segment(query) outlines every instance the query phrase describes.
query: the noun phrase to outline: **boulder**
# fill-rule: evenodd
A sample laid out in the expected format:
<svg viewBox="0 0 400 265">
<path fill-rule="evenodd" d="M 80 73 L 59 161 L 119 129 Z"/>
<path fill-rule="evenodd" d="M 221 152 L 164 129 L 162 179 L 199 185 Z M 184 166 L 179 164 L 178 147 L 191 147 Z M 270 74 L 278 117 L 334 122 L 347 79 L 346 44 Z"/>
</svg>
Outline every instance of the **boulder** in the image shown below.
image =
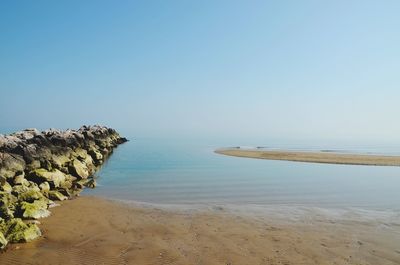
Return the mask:
<svg viewBox="0 0 400 265">
<path fill-rule="evenodd" d="M 4 185 L 5 185 L 6 181 L 7 183 L 7 178 L 0 175 L 0 187 Z"/>
<path fill-rule="evenodd" d="M 51 163 L 54 168 L 61 170 L 62 168 L 66 166 L 66 165 L 70 160 L 69 156 L 67 155 L 53 155 L 51 158 Z"/>
<path fill-rule="evenodd" d="M 29 129 L 25 129 L 19 132 L 13 133 L 12 135 L 24 140 L 29 140 L 40 134 L 40 132 L 35 128 L 27 128 Z"/>
<path fill-rule="evenodd" d="M 31 171 L 28 176 L 27 179 L 32 181 L 40 185 L 40 184 L 44 182 L 48 182 L 51 186 L 55 187 L 59 187 L 65 180 L 65 174 L 62 172 L 56 169 L 52 171 L 49 171 L 45 169 L 42 168 Z"/>
<path fill-rule="evenodd" d="M 44 200 L 45 198 L 40 189 L 36 187 L 35 188 L 31 188 L 25 192 L 21 193 L 18 197 L 19 202 L 20 201 L 29 202 L 33 202 L 37 200 Z"/>
<path fill-rule="evenodd" d="M 3 233 L 0 231 L 0 249 L 3 249 L 7 246 L 8 242 Z"/>
<path fill-rule="evenodd" d="M 14 185 L 11 193 L 15 196 L 18 197 L 22 194 L 28 192 L 30 189 L 29 185 Z M 28 184 L 30 184 L 29 181 Z"/>
<path fill-rule="evenodd" d="M 34 170 L 37 169 L 41 168 L 41 162 L 39 160 L 35 160 L 30 163 L 26 165 L 26 171 L 29 172 Z"/>
<path fill-rule="evenodd" d="M 42 200 L 37 200 L 31 203 L 23 201 L 20 205 L 20 211 L 22 214 L 21 218 L 22 217 L 25 219 L 38 219 L 42 218 L 47 217 L 50 215 L 50 211 L 48 211 L 48 205 L 46 201 Z"/>
<path fill-rule="evenodd" d="M 81 179 L 86 179 L 89 175 L 89 171 L 86 165 L 82 162 L 77 159 L 74 159 L 69 169 L 73 175 Z"/>
<path fill-rule="evenodd" d="M 6 223 L 5 227 L 5 231 L 6 239 L 10 242 L 14 243 L 23 242 L 29 242 L 41 236 L 41 232 L 39 228 L 38 228 L 36 224 L 27 224 L 23 222 L 20 218 L 14 218 L 16 219 L 12 219 Z"/>
<path fill-rule="evenodd" d="M 73 186 L 73 182 L 71 180 L 67 180 L 61 184 L 59 188 L 61 188 L 67 190 L 71 189 Z"/>
<path fill-rule="evenodd" d="M 103 155 L 103 157 L 108 157 L 110 155 L 111 151 L 109 149 L 105 148 L 101 148 L 100 151 Z"/>
<path fill-rule="evenodd" d="M 12 186 L 6 181 L 5 183 L 0 186 L 0 190 L 6 192 L 11 193 L 12 189 Z"/>
<path fill-rule="evenodd" d="M 101 163 L 103 159 L 103 156 L 95 147 L 91 146 L 89 149 L 88 153 L 92 158 L 96 165 L 102 164 Z"/>
<path fill-rule="evenodd" d="M 48 192 L 48 198 L 52 200 L 59 201 L 67 200 L 68 198 L 64 195 L 58 191 L 54 190 L 52 190 Z"/>
<path fill-rule="evenodd" d="M 84 185 L 85 187 L 93 189 L 97 186 L 97 183 L 95 179 L 93 178 L 91 178 L 87 180 Z"/>
<path fill-rule="evenodd" d="M 19 146 L 22 142 L 22 140 L 15 136 L 11 135 L 2 136 L 0 139 L 0 145 L 2 150 L 12 150 Z"/>
<path fill-rule="evenodd" d="M 50 190 L 50 186 L 48 182 L 44 182 L 40 184 L 39 187 L 41 191 L 43 194 L 47 194 Z"/>
<path fill-rule="evenodd" d="M 29 184 L 28 180 L 26 179 L 25 178 L 24 173 L 20 174 L 14 177 L 13 182 L 14 185 L 21 185 L 28 186 Z"/>
<path fill-rule="evenodd" d="M 22 156 L 6 153 L 0 153 L 0 175 L 7 178 L 13 178 L 16 174 L 18 172 L 23 172 L 25 168 L 26 164 Z"/>
<path fill-rule="evenodd" d="M 74 151 L 74 156 L 79 159 L 79 160 L 84 161 L 85 159 L 88 155 L 87 151 L 81 148 L 76 148 Z"/>
<path fill-rule="evenodd" d="M 0 192 L 0 218 L 6 219 L 13 218 L 16 207 L 17 199 L 13 194 L 6 192 Z"/>
</svg>

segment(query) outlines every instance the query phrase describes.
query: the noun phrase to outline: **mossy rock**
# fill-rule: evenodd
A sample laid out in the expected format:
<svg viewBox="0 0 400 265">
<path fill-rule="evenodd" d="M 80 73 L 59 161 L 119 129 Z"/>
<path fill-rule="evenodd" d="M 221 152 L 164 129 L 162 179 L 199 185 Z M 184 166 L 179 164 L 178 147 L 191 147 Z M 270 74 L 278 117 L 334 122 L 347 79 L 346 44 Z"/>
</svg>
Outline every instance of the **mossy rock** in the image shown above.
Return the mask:
<svg viewBox="0 0 400 265">
<path fill-rule="evenodd" d="M 50 190 L 50 186 L 48 182 L 44 182 L 40 184 L 39 187 L 41 191 L 43 194 L 47 194 Z"/>
<path fill-rule="evenodd" d="M 72 197 L 73 196 L 71 192 L 71 189 L 61 188 L 59 188 L 56 190 L 68 198 Z"/>
<path fill-rule="evenodd" d="M 72 163 L 71 162 L 70 170 L 73 175 L 81 179 L 86 179 L 89 175 L 89 171 L 86 165 L 82 162 L 77 159 L 74 159 Z"/>
<path fill-rule="evenodd" d="M 3 186 L 6 182 L 7 184 L 7 178 L 5 177 L 0 175 L 0 186 Z"/>
<path fill-rule="evenodd" d="M 73 184 L 74 183 L 70 180 L 67 180 L 61 184 L 60 187 L 60 188 L 65 189 L 67 190 L 72 188 Z"/>
<path fill-rule="evenodd" d="M 33 161 L 26 166 L 26 170 L 29 171 L 30 171 L 41 168 L 41 164 L 39 160 L 35 160 Z"/>
<path fill-rule="evenodd" d="M 5 183 L 0 186 L 0 190 L 4 191 L 5 192 L 11 193 L 12 189 L 12 186 L 6 181 Z"/>
<path fill-rule="evenodd" d="M 37 225 L 35 224 L 27 224 L 23 222 L 20 218 L 14 218 L 16 219 L 12 219 L 6 223 L 5 227 L 5 231 L 6 239 L 10 242 L 14 243 L 23 242 L 29 242 L 41 236 L 41 232 Z"/>
<path fill-rule="evenodd" d="M 66 200 L 69 198 L 67 197 L 60 192 L 55 190 L 52 190 L 48 192 L 48 197 L 50 200 L 54 200 L 61 201 Z"/>
<path fill-rule="evenodd" d="M 29 186 L 29 181 L 25 178 L 24 174 L 20 174 L 20 175 L 15 176 L 13 180 L 14 185 L 20 185 Z"/>
<path fill-rule="evenodd" d="M 92 158 L 91 156 L 88 156 L 85 160 L 84 162 L 88 170 L 90 176 L 91 175 L 96 172 L 96 167 L 95 163 Z"/>
<path fill-rule="evenodd" d="M 73 153 L 73 157 L 74 156 L 79 159 L 79 160 L 84 161 L 88 155 L 87 151 L 84 149 L 80 148 L 76 148 Z"/>
<path fill-rule="evenodd" d="M 12 194 L 18 197 L 22 194 L 28 192 L 31 188 L 27 185 L 14 185 L 12 190 Z"/>
<path fill-rule="evenodd" d="M 33 190 L 34 191 L 40 192 L 39 186 L 36 183 L 29 181 L 26 184 L 28 185 L 14 185 L 12 190 L 12 194 L 18 197 L 19 197 L 23 194 Z"/>
<path fill-rule="evenodd" d="M 29 202 L 33 202 L 37 200 L 44 200 L 45 198 L 43 194 L 41 193 L 40 189 L 35 187 L 36 188 L 32 188 L 25 192 L 20 194 L 18 197 L 18 200 L 21 201 Z"/>
<path fill-rule="evenodd" d="M 0 218 L 0 232 L 4 234 L 5 233 L 6 225 L 6 221 L 2 218 Z"/>
<path fill-rule="evenodd" d="M 38 219 L 47 217 L 51 214 L 49 210 L 47 209 L 48 207 L 48 202 L 43 200 L 37 200 L 31 203 L 27 202 L 24 202 L 20 203 L 20 212 L 22 213 L 22 217 L 25 219 Z"/>
<path fill-rule="evenodd" d="M 26 166 L 25 162 L 22 156 L 13 154 L 3 153 L 2 153 L 0 161 L 0 175 L 6 178 L 13 178 L 17 172 L 23 172 Z"/>
<path fill-rule="evenodd" d="M 71 160 L 68 155 L 53 155 L 51 159 L 51 162 L 54 168 L 60 169 L 62 168 Z"/>
<path fill-rule="evenodd" d="M 0 192 L 0 218 L 8 219 L 14 217 L 14 213 L 16 208 L 17 199 L 13 194 L 6 192 Z"/>
<path fill-rule="evenodd" d="M 45 159 L 41 159 L 40 163 L 41 167 L 42 168 L 48 170 L 46 171 L 51 171 L 53 170 L 53 166 L 51 162 L 49 160 Z"/>
<path fill-rule="evenodd" d="M 93 178 L 91 178 L 87 180 L 84 184 L 85 187 L 93 189 L 97 186 L 97 183 L 95 179 Z"/>
<path fill-rule="evenodd" d="M 69 191 L 70 195 L 71 193 L 71 197 L 75 197 L 80 195 L 79 194 L 83 191 L 81 190 L 83 189 L 76 187 L 74 188 L 70 190 Z"/>
<path fill-rule="evenodd" d="M 61 183 L 65 181 L 65 174 L 62 172 L 56 169 L 52 171 L 49 171 L 45 169 L 42 168 L 31 171 L 29 174 L 28 179 L 40 185 L 42 183 L 47 181 L 48 182 L 55 187 L 59 187 Z"/>
<path fill-rule="evenodd" d="M 9 219 L 14 217 L 15 207 L 14 205 L 12 208 L 7 206 L 8 205 L 1 205 L 0 208 L 0 217 L 4 218 Z"/>
<path fill-rule="evenodd" d="M 91 156 L 95 163 L 97 165 L 101 164 L 103 160 L 103 156 L 96 148 L 92 147 L 91 146 L 88 152 L 90 156 L 91 154 Z"/>
<path fill-rule="evenodd" d="M 3 249 L 7 246 L 8 242 L 3 233 L 0 231 L 0 249 Z"/>
</svg>

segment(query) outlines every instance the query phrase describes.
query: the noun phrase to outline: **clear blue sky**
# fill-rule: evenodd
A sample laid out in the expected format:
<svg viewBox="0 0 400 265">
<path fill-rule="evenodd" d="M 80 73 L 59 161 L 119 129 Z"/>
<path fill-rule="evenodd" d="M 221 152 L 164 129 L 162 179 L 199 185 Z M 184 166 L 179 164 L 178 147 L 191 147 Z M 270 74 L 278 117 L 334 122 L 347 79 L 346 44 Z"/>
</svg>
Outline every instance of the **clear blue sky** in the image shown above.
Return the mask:
<svg viewBox="0 0 400 265">
<path fill-rule="evenodd" d="M 299 139 L 353 140 L 400 142 L 400 1 L 180 1 L 10 1 L 0 1 L 0 128 L 49 127 L 78 127 L 82 124 L 102 123 L 135 135 L 164 135 Z"/>
</svg>

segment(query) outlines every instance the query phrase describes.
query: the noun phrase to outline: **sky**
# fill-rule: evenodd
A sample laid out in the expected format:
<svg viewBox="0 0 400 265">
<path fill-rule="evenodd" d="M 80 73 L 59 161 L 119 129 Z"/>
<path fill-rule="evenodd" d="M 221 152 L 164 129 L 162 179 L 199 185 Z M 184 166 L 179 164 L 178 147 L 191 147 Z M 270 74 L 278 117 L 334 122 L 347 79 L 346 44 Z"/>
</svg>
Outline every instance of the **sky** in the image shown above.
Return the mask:
<svg viewBox="0 0 400 265">
<path fill-rule="evenodd" d="M 130 135 L 145 136 L 208 137 L 261 139 L 354 141 L 400 143 L 400 1 L 339 1 L 225 1 L 221 0 L 205 1 L 49 1 L 0 1 L 0 130 L 31 128 L 77 128 L 84 124 L 105 124 Z"/>
</svg>

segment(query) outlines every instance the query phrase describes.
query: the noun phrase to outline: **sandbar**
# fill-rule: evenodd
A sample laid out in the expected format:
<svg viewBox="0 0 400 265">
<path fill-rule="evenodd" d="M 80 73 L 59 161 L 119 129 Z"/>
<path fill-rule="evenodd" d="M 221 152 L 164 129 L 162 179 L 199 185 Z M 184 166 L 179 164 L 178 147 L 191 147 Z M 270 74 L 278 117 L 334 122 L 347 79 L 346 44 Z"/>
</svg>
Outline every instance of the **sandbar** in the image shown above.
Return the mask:
<svg viewBox="0 0 400 265">
<path fill-rule="evenodd" d="M 273 160 L 280 160 L 300 162 L 322 163 L 335 164 L 361 165 L 380 166 L 400 166 L 400 156 L 385 155 L 365 154 L 335 153 L 337 152 L 296 151 L 280 150 L 258 150 L 234 148 L 224 148 L 215 150 L 215 153 L 231 156 L 251 158 Z"/>
</svg>

